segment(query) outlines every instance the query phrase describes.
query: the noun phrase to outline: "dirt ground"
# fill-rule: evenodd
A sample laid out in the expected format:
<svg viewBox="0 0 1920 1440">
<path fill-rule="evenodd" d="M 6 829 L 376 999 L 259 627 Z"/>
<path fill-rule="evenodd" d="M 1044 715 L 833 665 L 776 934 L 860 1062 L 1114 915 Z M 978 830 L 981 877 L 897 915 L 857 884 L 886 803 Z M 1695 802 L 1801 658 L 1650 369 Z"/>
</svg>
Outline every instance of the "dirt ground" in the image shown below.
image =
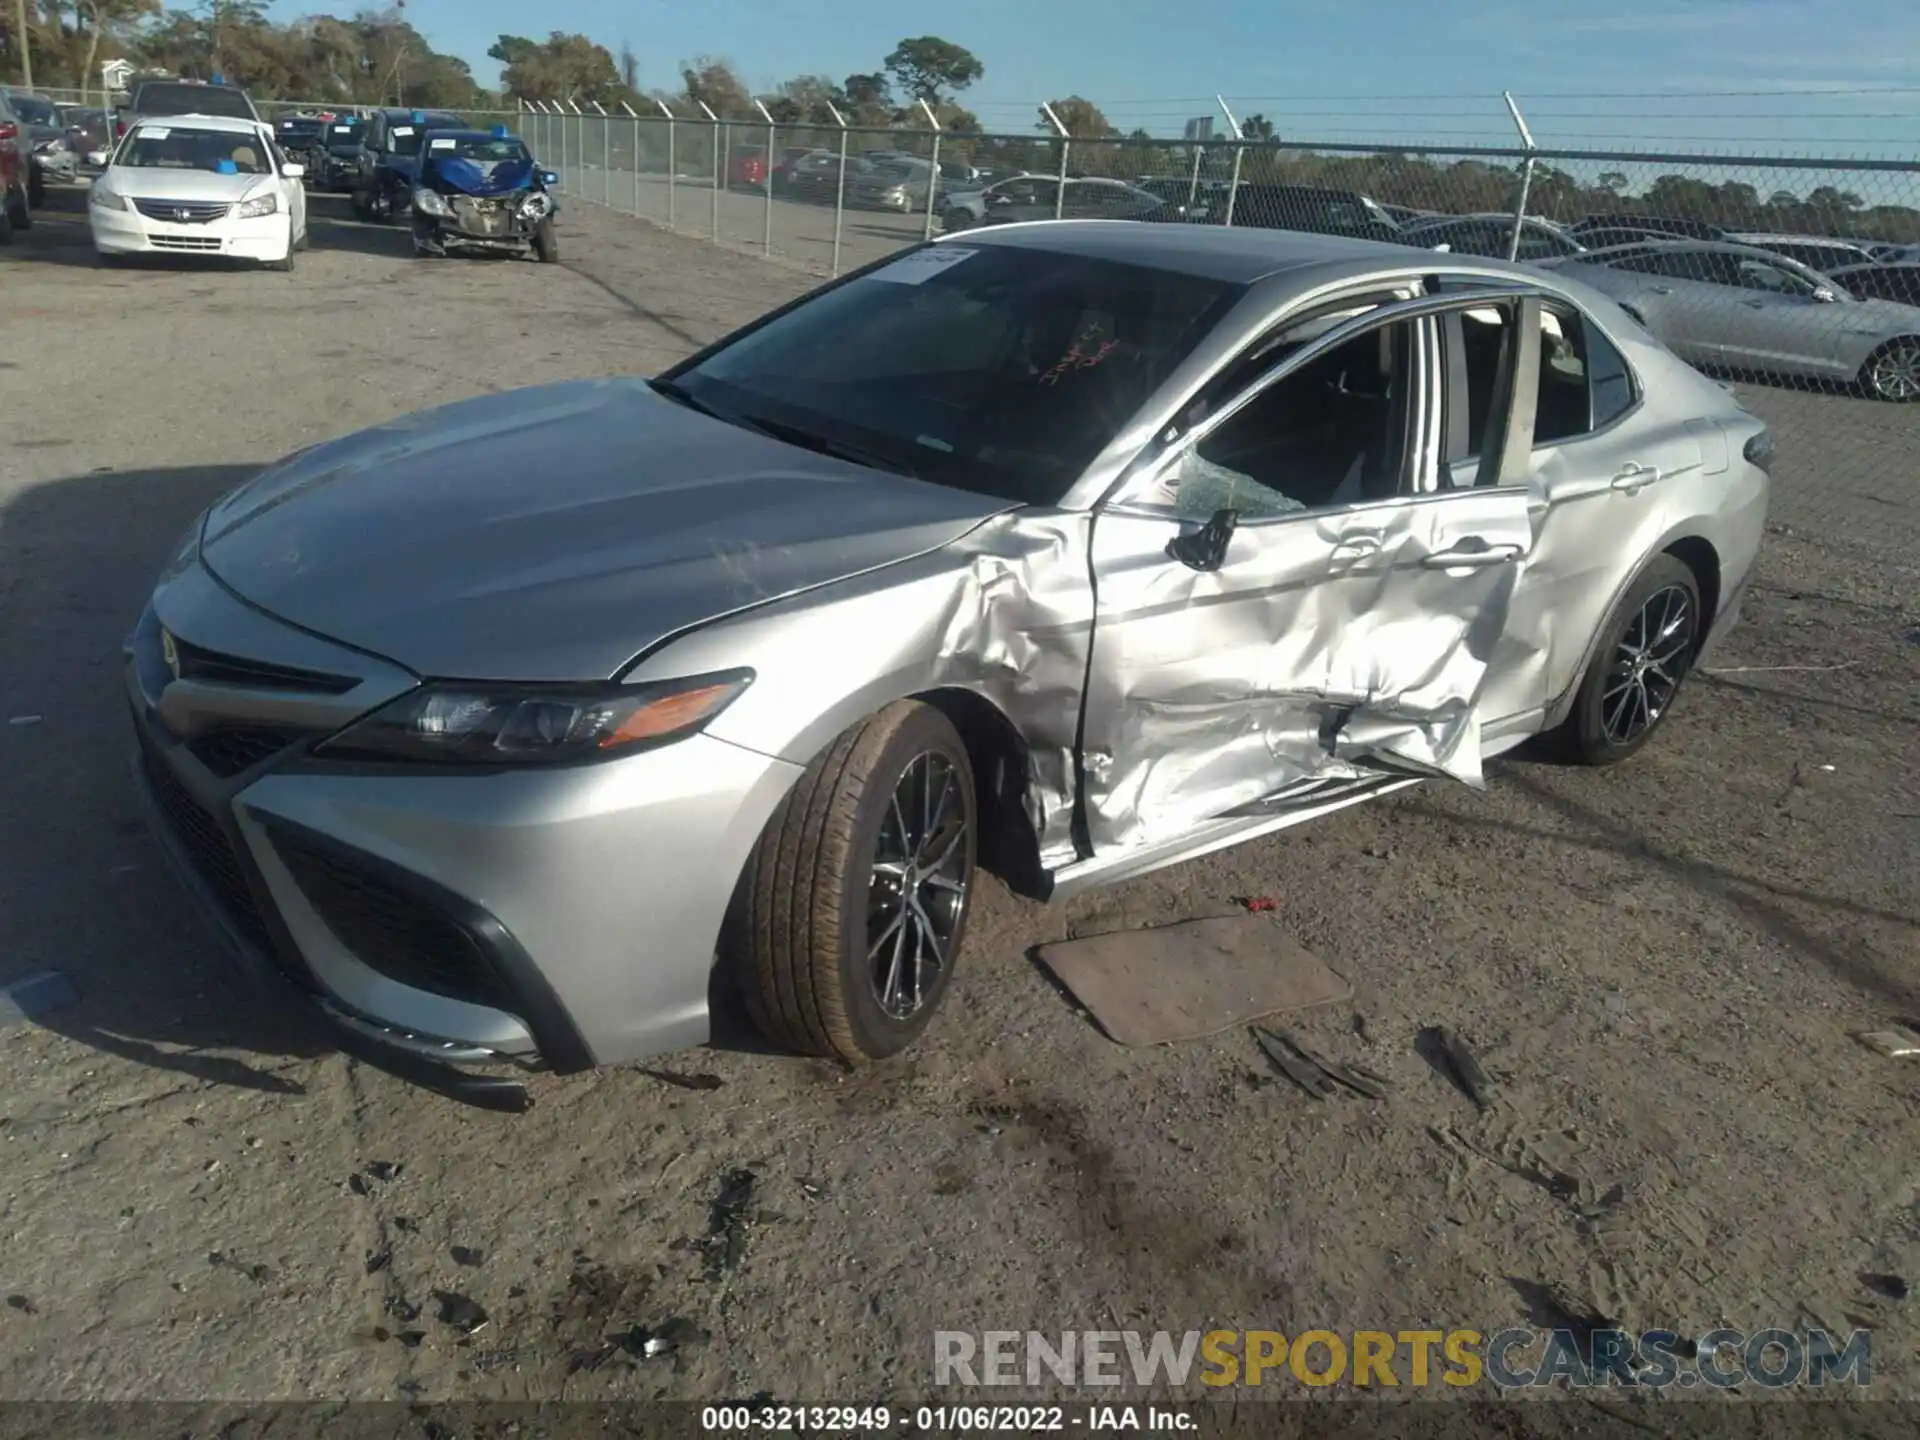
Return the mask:
<svg viewBox="0 0 1920 1440">
<path fill-rule="evenodd" d="M 270 996 L 240 990 L 142 832 L 129 786 L 117 647 L 182 526 L 251 468 L 310 441 L 483 389 L 657 367 L 807 285 L 807 278 L 591 209 L 567 217 L 565 267 L 411 261 L 394 233 L 327 220 L 296 274 L 95 269 L 74 196 L 1 257 L 0 716 L 0 822 L 0 982 L 54 968 L 77 986 L 81 1002 L 0 1036 L 0 1399 L 747 1397 L 845 1401 L 928 1396 L 934 1330 L 1481 1328 L 1600 1314 L 1632 1328 L 1874 1328 L 1874 1394 L 1920 1399 L 1917 1309 L 1875 1293 L 1862 1275 L 1920 1276 L 1920 1060 L 1885 1060 L 1850 1037 L 1920 1010 L 1920 569 L 1886 526 L 1915 523 L 1920 445 L 1908 444 L 1905 488 L 1848 510 L 1845 442 L 1860 426 L 1835 418 L 1796 447 L 1746 622 L 1647 752 L 1604 774 L 1510 757 L 1483 792 L 1433 786 L 1058 907 L 1040 908 L 987 883 L 950 1005 L 913 1054 L 858 1077 L 729 1042 L 662 1063 L 719 1084 L 692 1090 L 631 1068 L 536 1082 L 533 1113 L 515 1119 L 464 1109 L 334 1055 Z M 1048 939 L 1202 912 L 1244 895 L 1274 896 L 1280 923 L 1356 986 L 1354 1002 L 1297 1020 L 1303 1038 L 1390 1078 L 1389 1099 L 1316 1101 L 1273 1079 L 1244 1032 L 1158 1050 L 1122 1050 L 1073 1010 L 1029 956 Z M 1424 1058 L 1416 1038 L 1434 1025 L 1468 1036 L 1501 1084 L 1483 1115 Z M 603 1363 L 609 1337 L 675 1320 L 685 1343 L 663 1360 Z"/>
</svg>

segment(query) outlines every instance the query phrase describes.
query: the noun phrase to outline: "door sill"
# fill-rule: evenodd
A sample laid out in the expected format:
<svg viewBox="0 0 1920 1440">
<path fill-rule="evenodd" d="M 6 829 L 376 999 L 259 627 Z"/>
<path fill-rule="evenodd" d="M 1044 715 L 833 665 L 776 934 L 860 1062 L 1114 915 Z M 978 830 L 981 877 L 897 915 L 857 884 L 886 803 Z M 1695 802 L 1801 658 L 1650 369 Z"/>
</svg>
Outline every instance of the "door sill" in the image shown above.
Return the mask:
<svg viewBox="0 0 1920 1440">
<path fill-rule="evenodd" d="M 1284 829 L 1422 782 L 1423 777 L 1395 775 L 1344 782 L 1323 782 L 1306 790 L 1253 803 L 1240 812 L 1211 820 L 1168 840 L 1094 856 L 1054 871 L 1048 901 L 1057 901 L 1100 886 L 1131 879 Z"/>
</svg>

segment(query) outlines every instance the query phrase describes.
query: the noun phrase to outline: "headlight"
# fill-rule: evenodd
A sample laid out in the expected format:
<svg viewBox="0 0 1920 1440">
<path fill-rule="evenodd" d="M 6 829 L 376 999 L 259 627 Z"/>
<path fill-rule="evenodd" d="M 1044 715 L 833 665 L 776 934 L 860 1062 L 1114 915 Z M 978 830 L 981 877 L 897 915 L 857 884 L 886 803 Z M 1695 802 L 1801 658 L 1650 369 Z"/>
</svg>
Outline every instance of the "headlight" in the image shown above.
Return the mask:
<svg viewBox="0 0 1920 1440">
<path fill-rule="evenodd" d="M 89 187 L 88 198 L 90 206 L 111 210 L 124 210 L 128 208 L 124 199 L 101 182 L 96 182 Z"/>
<path fill-rule="evenodd" d="M 240 204 L 235 213 L 238 219 L 255 218 L 276 214 L 278 210 L 278 197 L 272 193 L 267 193 Z"/>
<path fill-rule="evenodd" d="M 543 193 L 536 192 L 529 195 L 521 202 L 520 212 L 525 219 L 535 223 L 539 222 L 553 211 L 552 199 Z"/>
<path fill-rule="evenodd" d="M 427 214 L 439 217 L 449 217 L 452 213 L 451 207 L 439 193 L 426 188 L 418 188 L 413 191 L 412 201 L 415 208 Z"/>
<path fill-rule="evenodd" d="M 752 671 L 736 670 L 639 686 L 560 687 L 432 683 L 399 698 L 318 747 L 317 755 L 333 758 L 425 763 L 516 765 L 578 762 L 625 756 L 684 738 L 702 729 L 752 683 Z"/>
</svg>

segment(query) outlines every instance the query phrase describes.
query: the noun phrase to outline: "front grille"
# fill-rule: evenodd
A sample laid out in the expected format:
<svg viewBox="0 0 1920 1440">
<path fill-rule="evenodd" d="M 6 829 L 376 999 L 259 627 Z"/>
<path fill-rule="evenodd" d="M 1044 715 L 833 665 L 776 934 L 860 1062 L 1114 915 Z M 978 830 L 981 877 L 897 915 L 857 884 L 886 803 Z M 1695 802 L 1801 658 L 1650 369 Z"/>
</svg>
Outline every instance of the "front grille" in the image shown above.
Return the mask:
<svg viewBox="0 0 1920 1440">
<path fill-rule="evenodd" d="M 173 223 L 203 224 L 225 217 L 231 207 L 228 202 L 210 202 L 179 200 L 145 199 L 135 198 L 132 202 L 137 211 L 146 218 Z"/>
<path fill-rule="evenodd" d="M 156 248 L 179 251 L 208 252 L 219 252 L 222 248 L 220 240 L 210 238 L 159 236 L 149 236 L 149 243 Z"/>
<path fill-rule="evenodd" d="M 142 734 L 142 761 L 150 788 L 166 822 L 196 868 L 214 890 L 237 929 L 267 955 L 276 953 L 234 849 L 218 821 L 190 793 Z"/>
<path fill-rule="evenodd" d="M 511 211 L 507 202 L 480 200 L 464 196 L 453 198 L 452 205 L 461 227 L 471 233 L 488 236 L 506 235 L 511 225 Z"/>
<path fill-rule="evenodd" d="M 231 778 L 267 760 L 308 736 L 311 732 L 293 728 L 260 726 L 222 726 L 200 734 L 188 742 L 188 748 L 212 773 L 222 778 Z"/>
<path fill-rule="evenodd" d="M 448 998 L 505 1009 L 510 1000 L 475 936 L 464 926 L 363 867 L 281 829 L 271 833 L 276 850 L 317 913 L 339 941 L 362 962 L 399 983 Z"/>
<path fill-rule="evenodd" d="M 230 687 L 338 695 L 346 693 L 360 683 L 357 679 L 237 657 L 209 650 L 175 637 L 174 648 L 178 659 L 180 679 Z"/>
</svg>

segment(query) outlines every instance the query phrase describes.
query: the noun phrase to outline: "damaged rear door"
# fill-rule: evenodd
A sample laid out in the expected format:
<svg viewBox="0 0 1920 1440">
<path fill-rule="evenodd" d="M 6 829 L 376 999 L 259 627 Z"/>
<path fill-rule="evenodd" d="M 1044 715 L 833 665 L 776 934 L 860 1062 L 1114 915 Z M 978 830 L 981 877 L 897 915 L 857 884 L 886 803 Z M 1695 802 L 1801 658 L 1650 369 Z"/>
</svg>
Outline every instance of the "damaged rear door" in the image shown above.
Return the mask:
<svg viewBox="0 0 1920 1440">
<path fill-rule="evenodd" d="M 1096 624 L 1084 701 L 1080 761 L 1085 836 L 1095 851 L 1171 840 L 1204 821 L 1383 770 L 1448 775 L 1476 784 L 1480 776 L 1479 700 L 1531 542 L 1527 484 L 1535 389 L 1513 381 L 1538 369 L 1538 299 L 1511 292 L 1401 302 L 1343 324 L 1194 403 L 1161 453 L 1145 458 L 1097 511 L 1091 541 Z M 1493 305 L 1525 312 L 1509 327 L 1483 425 L 1482 463 L 1466 481 L 1450 487 L 1441 476 L 1441 369 L 1437 319 L 1453 309 Z"/>
</svg>

